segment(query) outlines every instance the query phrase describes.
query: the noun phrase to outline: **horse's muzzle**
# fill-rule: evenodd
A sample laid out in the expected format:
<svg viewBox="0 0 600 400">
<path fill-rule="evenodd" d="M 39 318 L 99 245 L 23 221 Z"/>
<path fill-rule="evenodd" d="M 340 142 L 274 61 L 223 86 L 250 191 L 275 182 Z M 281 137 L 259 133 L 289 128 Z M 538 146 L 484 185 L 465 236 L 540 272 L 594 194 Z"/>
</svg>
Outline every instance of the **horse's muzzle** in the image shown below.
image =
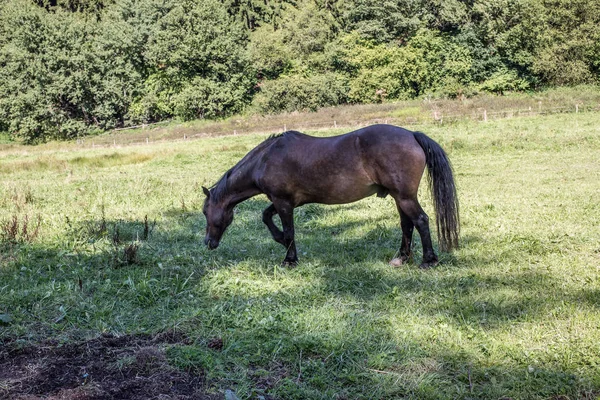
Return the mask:
<svg viewBox="0 0 600 400">
<path fill-rule="evenodd" d="M 208 237 L 206 237 L 204 241 L 205 245 L 207 245 L 207 246 L 209 250 L 213 250 L 217 248 L 219 246 L 219 242 Z"/>
</svg>

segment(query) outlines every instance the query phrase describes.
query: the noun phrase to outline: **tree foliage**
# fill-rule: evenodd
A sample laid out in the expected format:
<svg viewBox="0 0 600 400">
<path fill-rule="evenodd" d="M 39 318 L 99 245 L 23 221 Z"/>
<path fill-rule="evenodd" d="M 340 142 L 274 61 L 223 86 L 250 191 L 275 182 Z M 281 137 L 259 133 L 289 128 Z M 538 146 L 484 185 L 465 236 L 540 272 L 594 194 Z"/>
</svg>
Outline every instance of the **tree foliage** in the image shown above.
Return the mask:
<svg viewBox="0 0 600 400">
<path fill-rule="evenodd" d="M 70 138 L 96 130 L 103 130 L 141 121 L 154 121 L 173 117 L 190 118 L 222 116 L 239 110 L 248 102 L 254 83 L 246 52 L 247 33 L 239 25 L 233 24 L 227 12 L 217 0 L 196 1 L 188 0 L 120 0 L 104 8 L 100 14 L 76 8 L 76 12 L 60 5 L 42 7 L 27 0 L 11 0 L 0 7 L 0 128 L 31 142 L 53 138 Z"/>
<path fill-rule="evenodd" d="M 68 138 L 131 124 L 169 119 L 220 118 L 248 109 L 264 113 L 300 110 L 353 102 L 379 102 L 427 95 L 454 96 L 483 91 L 502 94 L 507 91 L 534 89 L 541 86 L 599 83 L 600 64 L 600 0 L 269 0 L 6 0 L 0 3 L 0 130 L 33 143 L 53 138 Z"/>
<path fill-rule="evenodd" d="M 51 13 L 26 1 L 11 1 L 1 9 L 2 43 L 0 50 L 0 122 L 9 132 L 31 141 L 49 138 L 68 138 L 91 129 L 103 130 L 123 123 L 130 101 L 139 93 L 138 84 L 141 76 L 127 56 L 131 43 L 113 38 L 114 31 L 120 29 L 117 25 L 101 23 L 82 15 L 56 8 Z"/>
</svg>

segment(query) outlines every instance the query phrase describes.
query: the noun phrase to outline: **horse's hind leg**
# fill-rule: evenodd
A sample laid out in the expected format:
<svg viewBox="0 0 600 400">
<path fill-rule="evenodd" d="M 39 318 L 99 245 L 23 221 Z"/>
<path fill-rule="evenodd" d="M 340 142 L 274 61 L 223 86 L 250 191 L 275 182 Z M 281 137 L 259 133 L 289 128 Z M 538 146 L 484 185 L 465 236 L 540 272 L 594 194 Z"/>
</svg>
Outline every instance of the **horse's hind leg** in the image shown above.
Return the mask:
<svg viewBox="0 0 600 400">
<path fill-rule="evenodd" d="M 283 233 L 275 224 L 273 220 L 273 216 L 278 213 L 277 212 L 274 205 L 272 204 L 263 211 L 262 220 L 268 228 L 274 240 L 279 243 L 285 246 L 284 237 Z"/>
<path fill-rule="evenodd" d="M 398 211 L 400 215 L 400 220 L 402 231 L 402 240 L 400 248 L 400 258 L 394 258 L 391 262 L 390 260 L 390 265 L 395 266 L 399 266 L 405 264 L 409 260 L 412 255 L 412 239 L 415 225 L 409 216 L 398 206 Z"/>
<path fill-rule="evenodd" d="M 400 250 L 400 259 L 403 264 L 408 261 L 412 254 L 411 248 L 412 244 L 412 240 L 414 228 L 414 224 L 407 214 L 399 208 L 399 212 L 401 219 L 402 236 L 402 240 Z"/>
<path fill-rule="evenodd" d="M 433 248 L 429 226 L 429 219 L 426 213 L 425 213 L 416 199 L 405 199 L 395 197 L 397 206 L 401 214 L 401 218 L 405 216 L 410 220 L 419 233 L 423 248 L 423 259 L 420 265 L 421 268 L 428 268 L 437 265 L 438 259 Z M 403 239 L 401 253 L 401 258 L 403 255 L 403 251 L 406 245 L 404 237 L 408 232 L 409 223 L 407 222 L 402 223 L 403 233 Z M 408 249 L 410 255 L 410 246 Z M 406 225 L 407 231 L 404 230 Z"/>
</svg>

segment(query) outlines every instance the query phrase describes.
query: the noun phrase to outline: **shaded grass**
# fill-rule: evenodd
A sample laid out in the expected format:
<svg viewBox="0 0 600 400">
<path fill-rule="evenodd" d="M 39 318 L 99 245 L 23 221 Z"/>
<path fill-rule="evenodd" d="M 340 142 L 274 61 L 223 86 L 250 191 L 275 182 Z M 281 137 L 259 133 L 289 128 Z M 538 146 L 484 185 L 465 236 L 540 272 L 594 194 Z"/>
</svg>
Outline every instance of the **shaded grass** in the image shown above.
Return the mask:
<svg viewBox="0 0 600 400">
<path fill-rule="evenodd" d="M 204 226 L 200 185 L 212 184 L 265 135 L 207 139 L 188 143 L 168 143 L 135 150 L 93 150 L 68 152 L 41 150 L 0 160 L 0 203 L 2 215 L 18 212 L 43 216 L 39 236 L 33 243 L 10 247 L 3 245 L 0 257 L 0 314 L 10 314 L 13 322 L 0 325 L 0 338 L 34 342 L 50 337 L 66 342 L 90 339 L 106 331 L 114 334 L 151 333 L 174 328 L 194 339 L 193 343 L 174 343 L 165 351 L 169 364 L 183 370 L 205 375 L 215 394 L 232 388 L 241 399 L 268 396 L 284 399 L 383 398 L 550 398 L 558 396 L 594 399 L 600 391 L 600 215 L 597 197 L 600 187 L 599 133 L 596 114 L 577 114 L 427 128 L 426 132 L 447 148 L 456 170 L 462 214 L 462 247 L 453 254 L 441 254 L 442 264 L 431 271 L 419 271 L 416 263 L 395 270 L 387 265 L 401 241 L 397 215 L 392 200 L 371 198 L 350 205 L 332 206 L 309 205 L 296 210 L 297 238 L 301 263 L 297 269 L 280 268 L 284 250 L 270 239 L 259 214 L 269 204 L 263 195 L 238 205 L 234 221 L 218 250 L 209 253 L 202 245 Z M 115 268 L 111 228 L 120 225 L 124 242 L 135 241 L 139 247 L 137 264 Z M 63 160 L 70 168 L 2 169 L 23 159 L 33 162 L 39 157 Z M 138 240 L 145 215 L 158 222 L 147 241 Z M 422 190 L 421 200 L 428 214 L 433 214 L 428 193 Z M 104 221 L 109 233 L 98 234 L 87 228 L 101 226 Z M 422 251 L 417 237 L 415 246 L 417 263 Z M 208 346 L 218 338 L 222 346 Z"/>
</svg>

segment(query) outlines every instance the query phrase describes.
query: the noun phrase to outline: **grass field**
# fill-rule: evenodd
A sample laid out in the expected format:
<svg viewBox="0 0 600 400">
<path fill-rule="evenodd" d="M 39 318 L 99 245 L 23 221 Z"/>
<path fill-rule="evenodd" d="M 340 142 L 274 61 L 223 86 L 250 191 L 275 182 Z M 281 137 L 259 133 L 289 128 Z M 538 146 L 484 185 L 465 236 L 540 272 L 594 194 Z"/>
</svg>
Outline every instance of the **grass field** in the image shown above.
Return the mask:
<svg viewBox="0 0 600 400">
<path fill-rule="evenodd" d="M 296 211 L 296 234 L 301 264 L 295 269 L 279 268 L 285 250 L 272 240 L 260 219 L 267 199 L 259 196 L 239 205 L 235 219 L 217 250 L 210 252 L 203 246 L 202 185 L 210 185 L 266 135 L 227 137 L 133 147 L 77 150 L 72 147 L 12 147 L 0 154 L 0 235 L 0 398 L 142 398 L 143 389 L 117 380 L 121 378 L 148 384 L 163 398 L 210 398 L 273 399 L 599 399 L 600 391 L 600 126 L 595 112 L 426 127 L 426 133 L 445 147 L 454 165 L 461 203 L 462 245 L 457 252 L 441 255 L 441 265 L 431 270 L 419 270 L 420 242 L 416 236 L 416 261 L 398 269 L 387 266 L 400 244 L 399 219 L 392 200 L 372 197 L 354 204 L 339 206 L 308 205 Z M 420 197 L 425 209 L 433 217 L 429 194 L 423 185 Z M 161 379 L 177 383 L 156 389 Z"/>
</svg>

